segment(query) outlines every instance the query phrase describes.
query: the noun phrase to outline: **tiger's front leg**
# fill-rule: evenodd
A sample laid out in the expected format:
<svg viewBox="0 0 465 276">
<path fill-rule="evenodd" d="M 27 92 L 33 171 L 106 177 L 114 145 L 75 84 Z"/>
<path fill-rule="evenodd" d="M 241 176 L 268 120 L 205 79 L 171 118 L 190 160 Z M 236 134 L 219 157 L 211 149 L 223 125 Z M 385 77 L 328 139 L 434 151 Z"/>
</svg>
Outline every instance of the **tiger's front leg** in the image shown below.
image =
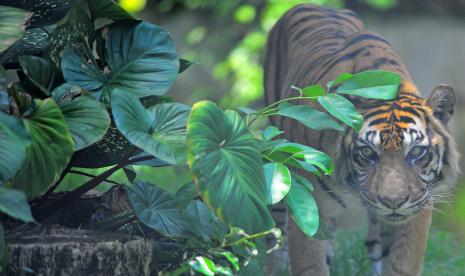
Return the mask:
<svg viewBox="0 0 465 276">
<path fill-rule="evenodd" d="M 381 232 L 381 238 L 383 250 L 382 267 L 382 276 L 415 276 L 420 275 L 422 267 L 425 250 L 431 221 L 432 213 L 431 209 L 423 209 L 420 213 L 406 223 L 399 225 L 389 225 L 383 224 Z"/>
<path fill-rule="evenodd" d="M 288 219 L 287 228 L 289 252 L 291 264 L 292 275 L 297 276 L 325 276 L 329 275 L 329 268 L 327 263 L 326 244 L 329 241 L 319 240 L 309 240 L 294 222 L 292 219 Z"/>
</svg>

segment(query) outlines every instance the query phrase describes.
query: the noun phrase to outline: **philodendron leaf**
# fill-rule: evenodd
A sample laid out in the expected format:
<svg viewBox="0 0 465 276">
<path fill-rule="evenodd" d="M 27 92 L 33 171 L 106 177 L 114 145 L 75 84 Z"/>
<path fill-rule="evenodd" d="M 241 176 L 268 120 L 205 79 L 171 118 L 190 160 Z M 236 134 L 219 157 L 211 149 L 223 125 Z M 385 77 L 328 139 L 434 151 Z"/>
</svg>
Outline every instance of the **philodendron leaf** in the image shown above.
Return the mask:
<svg viewBox="0 0 465 276">
<path fill-rule="evenodd" d="M 35 109 L 29 117 L 22 119 L 31 140 L 31 144 L 26 151 L 26 158 L 21 168 L 12 180 L 12 187 L 24 191 L 29 199 L 33 198 L 43 192 L 58 179 L 70 159 L 73 152 L 74 145 L 70 131 L 57 104 L 50 98 L 43 100 L 35 100 Z"/>
<path fill-rule="evenodd" d="M 358 113 L 354 105 L 348 100 L 342 96 L 337 94 L 332 93 L 322 96 L 318 97 L 318 101 L 329 113 L 357 131 L 359 131 L 363 124 L 363 116 Z"/>
<path fill-rule="evenodd" d="M 280 163 L 268 163 L 264 165 L 264 169 L 266 181 L 267 199 L 267 203 L 271 205 L 276 203 L 282 200 L 289 191 L 291 184 L 291 175 L 289 170 L 284 164 Z"/>
<path fill-rule="evenodd" d="M 277 114 L 283 116 L 291 118 L 296 120 L 303 124 L 307 127 L 313 129 L 319 130 L 328 129 L 332 129 L 340 131 L 344 131 L 344 128 L 335 121 L 328 114 L 319 111 L 307 105 L 293 105 L 285 103 L 280 105 Z"/>
<path fill-rule="evenodd" d="M 42 91 L 45 95 L 49 96 L 59 78 L 59 74 L 54 64 L 43 58 L 34 56 L 22 56 L 18 58 L 18 60 L 23 72 L 34 85 Z"/>
<path fill-rule="evenodd" d="M 182 164 L 185 160 L 186 126 L 187 117 L 190 110 L 188 106 L 178 103 L 168 103 L 158 104 L 147 109 L 142 104 L 136 96 L 117 91 L 112 97 L 112 107 L 113 117 L 117 127 L 126 138 L 133 144 L 147 152 L 171 164 Z"/>
<path fill-rule="evenodd" d="M 315 234 L 318 229 L 319 221 L 318 211 L 316 203 L 311 193 L 311 191 L 306 184 L 303 183 L 301 178 L 302 177 L 298 176 L 293 178 L 293 183 L 289 192 L 284 199 L 285 204 L 289 211 L 290 215 L 294 221 L 305 234 L 310 238 Z"/>
<path fill-rule="evenodd" d="M 142 97 L 152 95 L 163 95 L 171 86 L 178 73 L 179 67 L 179 58 L 173 42 L 168 32 L 161 28 L 143 21 L 119 21 L 108 26 L 102 32 L 106 33 L 105 55 L 108 66 L 101 72 L 95 63 L 90 63 L 71 48 L 66 48 L 61 62 L 61 66 L 65 80 L 69 83 L 77 85 L 89 91 L 102 101 L 108 102 L 114 90 L 118 89 L 117 93 L 127 93 Z"/>
<path fill-rule="evenodd" d="M 0 6 L 0 53 L 12 45 L 22 36 L 25 31 L 25 25 L 27 20 L 31 17 L 32 13 L 25 10 L 7 6 Z"/>
<path fill-rule="evenodd" d="M 75 150 L 79 150 L 93 144 L 101 139 L 105 134 L 110 124 L 110 117 L 105 107 L 102 103 L 91 97 L 86 95 L 77 95 L 77 97 L 73 97 L 73 93 L 80 93 L 81 89 L 78 87 L 68 84 L 63 84 L 52 91 L 52 96 L 60 108 L 73 138 Z"/>
<path fill-rule="evenodd" d="M 128 12 L 112 0 L 87 0 L 87 1 L 91 15 L 92 20 L 99 18 L 105 18 L 110 19 L 116 21 L 122 20 L 135 19 Z"/>
<path fill-rule="evenodd" d="M 199 191 L 204 201 L 214 209 L 219 218 L 231 226 L 239 227 L 250 233 L 256 233 L 267 230 L 273 227 L 274 223 L 266 206 L 265 182 L 261 160 L 261 155 L 258 149 L 257 141 L 250 133 L 241 117 L 234 111 L 225 112 L 212 102 L 208 101 L 203 101 L 195 104 L 192 109 L 187 126 L 188 138 L 188 163 Z M 239 215 L 237 210 L 248 210 Z"/>
<path fill-rule="evenodd" d="M 177 207 L 176 203 L 170 194 L 155 186 L 147 182 L 135 181 L 132 187 L 128 188 L 128 199 L 135 213 L 141 222 L 157 231 L 164 236 L 173 237 L 183 236 L 192 224 L 191 219 Z"/>
<path fill-rule="evenodd" d="M 0 186 L 0 212 L 5 214 L 16 219 L 26 222 L 30 222 L 34 221 L 31 212 L 29 204 L 24 193 L 18 190 L 5 188 Z"/>
<path fill-rule="evenodd" d="M 206 204 L 199 200 L 193 200 L 187 207 L 187 212 L 193 221 L 193 226 L 191 230 L 194 232 L 206 242 L 211 242 L 212 239 L 221 240 L 226 234 L 226 226 L 219 221 L 219 219 L 214 216 L 213 212 Z"/>
<path fill-rule="evenodd" d="M 396 98 L 401 79 L 398 74 L 391 72 L 379 70 L 373 70 L 361 72 L 343 81 L 341 85 L 337 87 L 336 92 L 346 94 L 360 96 L 367 98 L 387 100 L 391 100 Z"/>
<path fill-rule="evenodd" d="M 0 111 L 0 178 L 0 182 L 5 182 L 13 177 L 20 168 L 26 157 L 26 149 L 30 142 L 29 138 L 22 121 L 12 116 L 9 116 Z"/>
</svg>

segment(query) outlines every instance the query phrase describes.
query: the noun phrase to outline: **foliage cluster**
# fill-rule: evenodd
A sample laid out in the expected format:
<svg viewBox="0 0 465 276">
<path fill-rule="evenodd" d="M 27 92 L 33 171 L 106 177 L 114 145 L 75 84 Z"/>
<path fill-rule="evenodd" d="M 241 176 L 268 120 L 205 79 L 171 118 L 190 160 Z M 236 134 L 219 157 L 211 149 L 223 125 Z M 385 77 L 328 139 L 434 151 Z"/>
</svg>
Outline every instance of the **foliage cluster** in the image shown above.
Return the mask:
<svg viewBox="0 0 465 276">
<path fill-rule="evenodd" d="M 53 213 L 105 181 L 116 172 L 122 170 L 132 184 L 125 188 L 131 208 L 125 215 L 127 221 L 137 220 L 161 235 L 176 240 L 183 240 L 192 253 L 178 272 L 193 270 L 208 275 L 237 273 L 247 275 L 260 270 L 264 254 L 275 248 L 265 248 L 263 237 L 270 235 L 275 237 L 278 245 L 281 238 L 280 229 L 276 229 L 268 207 L 283 200 L 296 223 L 310 239 L 315 234 L 319 224 L 317 207 L 312 196 L 312 184 L 289 167 L 319 176 L 333 173 L 334 165 L 329 155 L 316 149 L 279 138 L 282 131 L 270 125 L 254 136 L 248 128 L 258 119 L 278 115 L 297 120 L 309 128 L 345 131 L 344 124 L 357 130 L 362 126 L 363 118 L 344 94 L 381 99 L 395 98 L 400 79 L 396 74 L 380 71 L 367 71 L 355 75 L 343 74 L 324 88 L 316 85 L 296 90 L 297 96 L 276 102 L 258 111 L 245 108 L 238 110 L 224 110 L 211 101 L 201 101 L 190 107 L 164 96 L 179 74 L 193 63 L 180 58 L 170 35 L 161 27 L 136 19 L 111 0 L 76 1 L 48 1 L 46 8 L 41 0 L 24 2 L 3 1 L 0 10 L 2 14 L 0 61 L 4 67 L 17 74 L 17 80 L 7 80 L 5 68 L 0 69 L 0 211 L 14 219 L 26 222 L 43 221 Z M 135 166 L 151 167 L 155 174 L 159 168 L 169 166 L 187 166 L 193 179 L 181 187 L 174 196 L 149 181 L 135 181 Z M 45 203 L 67 174 L 83 174 L 78 168 L 98 168 L 110 166 L 100 174 L 92 177 L 89 181 L 50 204 Z M 8 254 L 0 224 L 0 268 L 4 268 Z M 307 100 L 321 105 L 328 113 L 319 111 L 308 105 L 290 104 L 296 100 Z M 97 24 L 101 18 L 107 20 L 101 27 Z M 32 202 L 32 215 L 28 202 Z"/>
</svg>

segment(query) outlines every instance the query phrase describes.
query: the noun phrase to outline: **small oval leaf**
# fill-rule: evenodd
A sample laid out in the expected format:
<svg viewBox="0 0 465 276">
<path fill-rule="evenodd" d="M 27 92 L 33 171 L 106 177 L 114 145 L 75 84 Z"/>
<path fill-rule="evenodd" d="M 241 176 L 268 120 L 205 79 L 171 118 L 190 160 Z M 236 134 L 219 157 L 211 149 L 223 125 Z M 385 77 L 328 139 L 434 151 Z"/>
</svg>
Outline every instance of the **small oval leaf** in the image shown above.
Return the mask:
<svg viewBox="0 0 465 276">
<path fill-rule="evenodd" d="M 281 104 L 277 113 L 279 115 L 295 119 L 309 128 L 319 130 L 328 129 L 332 129 L 340 131 L 344 131 L 345 129 L 335 121 L 328 114 L 319 111 L 315 109 L 310 106 L 305 105 L 301 105 Z"/>
<path fill-rule="evenodd" d="M 369 71 L 366 71 L 356 74 L 352 77 L 344 81 L 335 91 L 338 93 L 360 96 L 367 98 L 386 100 L 391 100 L 396 98 L 401 79 L 399 75 L 395 73 L 381 70 L 373 70 Z"/>
<path fill-rule="evenodd" d="M 318 101 L 329 113 L 343 122 L 350 127 L 358 131 L 360 130 L 363 124 L 363 116 L 358 113 L 354 105 L 348 100 L 342 96 L 337 94 L 328 94 L 323 96 L 318 97 Z"/>
<path fill-rule="evenodd" d="M 291 175 L 289 170 L 284 164 L 280 163 L 269 163 L 264 165 L 264 169 L 266 182 L 267 194 L 267 202 L 269 205 L 277 203 L 282 200 L 289 191 L 291 184 Z"/>
<path fill-rule="evenodd" d="M 284 199 L 285 204 L 289 211 L 291 217 L 294 221 L 304 233 L 304 234 L 310 238 L 317 232 L 319 223 L 319 219 L 317 206 L 315 201 L 311 193 L 310 189 L 308 189 L 306 185 L 302 183 L 301 177 L 296 176 L 293 180 L 293 184 L 289 192 Z"/>
</svg>

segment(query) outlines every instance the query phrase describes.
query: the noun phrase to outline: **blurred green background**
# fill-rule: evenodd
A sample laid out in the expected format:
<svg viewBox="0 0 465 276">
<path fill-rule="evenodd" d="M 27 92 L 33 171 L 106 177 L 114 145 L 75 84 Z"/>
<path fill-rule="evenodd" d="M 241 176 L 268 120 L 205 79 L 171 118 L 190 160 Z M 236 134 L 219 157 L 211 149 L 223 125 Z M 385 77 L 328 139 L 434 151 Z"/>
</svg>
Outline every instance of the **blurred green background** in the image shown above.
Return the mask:
<svg viewBox="0 0 465 276">
<path fill-rule="evenodd" d="M 284 12 L 298 3 L 310 3 L 338 8 L 350 8 L 359 13 L 368 28 L 381 34 L 391 43 L 406 64 L 423 95 L 427 97 L 434 85 L 447 82 L 456 88 L 459 102 L 454 120 L 451 124 L 463 156 L 465 130 L 465 113 L 462 108 L 465 91 L 465 1 L 461 0 L 402 0 L 258 0 L 119 0 L 120 5 L 140 18 L 163 26 L 172 34 L 181 57 L 191 60 L 197 63 L 179 77 L 169 94 L 177 101 L 191 104 L 198 100 L 211 99 L 226 107 L 246 106 L 256 108 L 263 106 L 262 69 L 261 64 L 268 31 Z M 427 252 L 424 275 L 443 275 L 446 269 L 449 275 L 465 275 L 465 177 L 458 182 L 456 195 L 451 197 L 449 202 L 442 203 L 437 206 Z M 369 264 L 365 262 L 362 238 L 359 233 L 346 235 L 338 239 L 338 252 L 333 270 L 335 275 L 364 275 Z M 138 177 L 156 182 L 172 193 L 189 180 L 188 174 L 183 168 L 158 169 L 136 168 L 140 173 Z M 82 177 L 68 177 L 61 188 L 65 189 L 82 181 Z M 122 172 L 111 179 L 121 182 L 127 182 Z"/>
</svg>

